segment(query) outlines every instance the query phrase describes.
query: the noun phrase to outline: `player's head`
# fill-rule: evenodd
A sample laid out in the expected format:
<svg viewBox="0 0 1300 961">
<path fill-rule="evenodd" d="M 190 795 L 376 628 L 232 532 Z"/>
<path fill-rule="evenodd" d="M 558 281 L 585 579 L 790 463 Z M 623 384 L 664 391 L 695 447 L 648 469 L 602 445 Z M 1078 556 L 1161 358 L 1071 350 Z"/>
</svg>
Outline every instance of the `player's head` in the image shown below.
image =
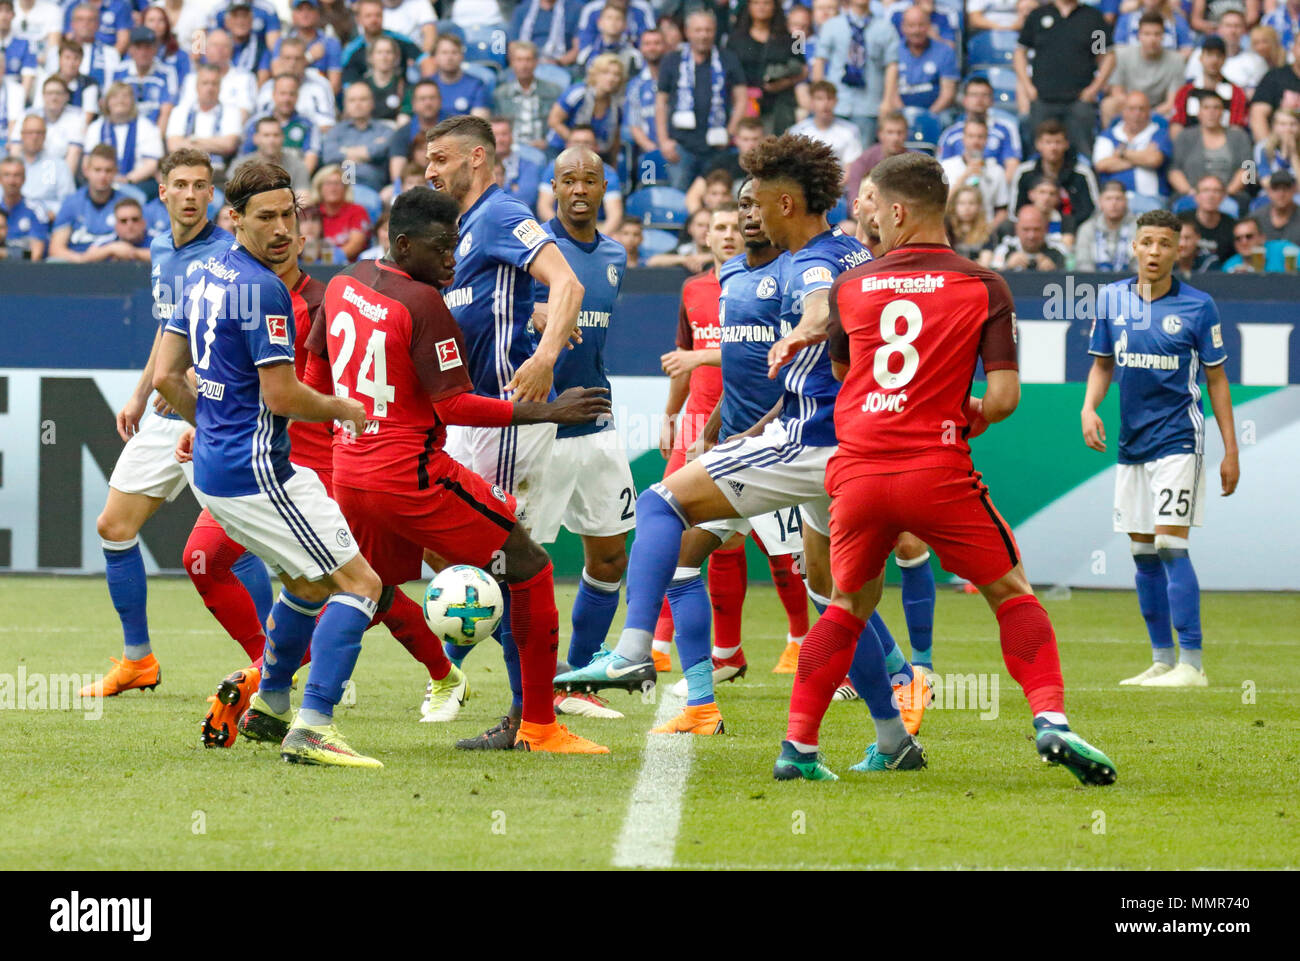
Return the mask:
<svg viewBox="0 0 1300 961">
<path fill-rule="evenodd" d="M 778 247 L 788 250 L 795 228 L 808 218 L 823 219 L 839 200 L 844 170 L 830 146 L 803 136 L 786 134 L 780 137 L 768 138 L 741 158 L 741 166 L 754 180 L 755 194 L 769 238 Z"/>
<path fill-rule="evenodd" d="M 715 266 L 719 266 L 740 252 L 742 243 L 739 208 L 735 202 L 726 201 L 713 210 L 709 216 L 709 228 L 707 238 L 707 243 L 715 262 Z"/>
<path fill-rule="evenodd" d="M 869 174 L 861 180 L 858 195 L 853 202 L 852 215 L 857 225 L 856 238 L 874 252 L 881 244 L 879 226 L 876 220 L 876 191 L 874 182 Z"/>
<path fill-rule="evenodd" d="M 415 280 L 438 287 L 449 285 L 454 278 L 455 255 L 458 238 L 459 205 L 449 194 L 424 187 L 416 187 L 399 194 L 394 201 L 388 219 L 389 257 Z"/>
<path fill-rule="evenodd" d="M 740 227 L 746 249 L 750 252 L 757 254 L 772 246 L 763 224 L 761 212 L 756 201 L 754 190 L 754 182 L 752 177 L 746 177 L 742 182 L 738 195 L 737 205 Z"/>
<path fill-rule="evenodd" d="M 557 157 L 551 185 L 557 201 L 557 208 L 562 221 L 566 224 L 584 228 L 595 223 L 606 191 L 606 181 L 603 162 L 599 156 L 589 149 L 578 147 L 568 147 Z"/>
<path fill-rule="evenodd" d="M 493 166 L 495 162 L 495 140 L 490 123 L 484 119 L 468 115 L 462 115 L 449 118 L 437 124 L 426 136 L 427 178 L 435 189 L 447 192 L 461 205 L 462 210 L 466 209 L 491 182 Z"/>
<path fill-rule="evenodd" d="M 1183 224 L 1176 215 L 1166 210 L 1153 210 L 1141 214 L 1136 220 L 1136 234 L 1133 243 L 1133 250 L 1137 260 L 1138 279 L 1140 283 L 1149 284 L 1158 283 L 1170 274 L 1178 257 L 1180 235 Z"/>
<path fill-rule="evenodd" d="M 249 161 L 241 166 L 225 187 L 237 241 L 256 259 L 273 269 L 296 254 L 294 239 L 298 229 L 296 224 L 297 202 L 289 173 L 277 164 L 260 161 Z"/>
<path fill-rule="evenodd" d="M 944 222 L 948 198 L 948 185 L 941 164 L 931 156 L 915 152 L 908 152 L 884 159 L 872 169 L 870 179 L 873 185 L 876 209 L 875 218 L 883 249 L 887 252 L 923 233 L 935 232 L 945 237 Z"/>
<path fill-rule="evenodd" d="M 184 234 L 196 225 L 206 221 L 208 207 L 212 202 L 214 194 L 212 165 L 209 154 L 189 147 L 167 153 L 158 166 L 159 197 L 167 210 L 174 234 Z"/>
</svg>

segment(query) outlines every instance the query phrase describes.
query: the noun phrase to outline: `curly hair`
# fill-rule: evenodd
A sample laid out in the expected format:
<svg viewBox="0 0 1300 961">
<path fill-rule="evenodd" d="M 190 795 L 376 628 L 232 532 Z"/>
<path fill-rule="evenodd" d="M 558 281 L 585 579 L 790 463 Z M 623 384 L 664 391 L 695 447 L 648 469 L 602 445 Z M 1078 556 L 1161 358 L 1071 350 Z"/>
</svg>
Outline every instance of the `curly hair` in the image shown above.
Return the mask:
<svg viewBox="0 0 1300 961">
<path fill-rule="evenodd" d="M 830 211 L 840 199 L 844 174 L 843 168 L 830 146 L 801 135 L 785 134 L 779 137 L 769 137 L 743 156 L 740 161 L 742 169 L 756 180 L 784 180 L 797 185 L 802 193 L 809 214 L 820 215 Z"/>
<path fill-rule="evenodd" d="M 1140 229 L 1146 227 L 1153 227 L 1171 230 L 1177 235 L 1181 232 L 1182 223 L 1177 216 L 1170 211 L 1162 209 L 1143 212 L 1136 220 L 1136 227 Z"/>
</svg>

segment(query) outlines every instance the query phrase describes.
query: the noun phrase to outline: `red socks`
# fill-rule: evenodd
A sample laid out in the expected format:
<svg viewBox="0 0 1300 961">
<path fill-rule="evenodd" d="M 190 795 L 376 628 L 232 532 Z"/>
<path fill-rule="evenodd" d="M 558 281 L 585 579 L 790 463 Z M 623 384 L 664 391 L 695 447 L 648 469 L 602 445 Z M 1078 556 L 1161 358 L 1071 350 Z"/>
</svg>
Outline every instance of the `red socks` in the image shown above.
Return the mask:
<svg viewBox="0 0 1300 961">
<path fill-rule="evenodd" d="M 408 652 L 429 671 L 430 677 L 435 680 L 443 680 L 450 671 L 451 664 L 447 658 L 442 645 L 429 629 L 419 605 L 401 590 L 397 588 L 391 605 L 387 611 L 376 616 L 371 625 L 383 623 Z"/>
<path fill-rule="evenodd" d="M 519 653 L 523 703 L 522 720 L 529 723 L 546 725 L 554 722 L 553 697 L 553 683 L 557 660 L 558 636 L 558 613 L 554 594 L 553 565 L 548 563 L 543 570 L 526 581 L 509 585 L 511 626 L 515 643 Z"/>
<path fill-rule="evenodd" d="M 254 602 L 241 582 L 230 570 L 244 552 L 244 547 L 233 540 L 218 526 L 197 525 L 190 533 L 183 554 L 186 570 L 208 609 L 226 631 L 243 649 L 251 661 L 260 662 L 266 638 Z"/>
<path fill-rule="evenodd" d="M 1022 595 L 1003 602 L 995 613 L 999 624 L 1001 648 L 1008 671 L 1022 688 L 1035 715 L 1044 711 L 1064 713 L 1064 687 L 1054 630 L 1047 614 L 1034 595 Z"/>
<path fill-rule="evenodd" d="M 807 592 L 801 575 L 795 568 L 795 555 L 776 555 L 768 558 L 775 587 L 787 614 L 790 637 L 799 638 L 807 634 L 809 629 Z"/>
<path fill-rule="evenodd" d="M 665 596 L 654 632 L 653 640 L 657 642 L 672 643 L 674 635 L 674 626 L 669 603 Z"/>
<path fill-rule="evenodd" d="M 743 606 L 747 588 L 747 573 L 745 548 L 743 540 L 739 548 L 727 550 L 716 550 L 710 555 L 708 563 L 708 589 L 712 605 L 714 626 L 714 648 L 728 650 L 740 647 Z"/>
<path fill-rule="evenodd" d="M 791 698 L 786 739 L 803 745 L 817 745 L 820 724 L 835 691 L 847 674 L 858 638 L 866 624 L 843 608 L 832 605 L 821 616 L 808 633 L 801 647 Z"/>
</svg>

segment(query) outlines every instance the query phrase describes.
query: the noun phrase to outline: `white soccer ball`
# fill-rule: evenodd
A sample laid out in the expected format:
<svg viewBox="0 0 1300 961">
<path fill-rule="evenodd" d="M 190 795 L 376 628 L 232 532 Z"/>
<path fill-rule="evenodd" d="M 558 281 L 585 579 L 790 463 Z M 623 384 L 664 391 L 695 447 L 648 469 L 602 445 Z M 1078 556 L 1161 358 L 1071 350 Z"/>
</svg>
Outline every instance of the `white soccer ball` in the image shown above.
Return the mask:
<svg viewBox="0 0 1300 961">
<path fill-rule="evenodd" d="M 443 570 L 430 581 L 426 589 L 423 604 L 426 622 L 435 635 L 444 641 L 460 645 L 473 645 L 490 636 L 500 622 L 504 607 L 501 589 L 496 580 L 477 567 L 466 565 L 454 565 Z"/>
</svg>

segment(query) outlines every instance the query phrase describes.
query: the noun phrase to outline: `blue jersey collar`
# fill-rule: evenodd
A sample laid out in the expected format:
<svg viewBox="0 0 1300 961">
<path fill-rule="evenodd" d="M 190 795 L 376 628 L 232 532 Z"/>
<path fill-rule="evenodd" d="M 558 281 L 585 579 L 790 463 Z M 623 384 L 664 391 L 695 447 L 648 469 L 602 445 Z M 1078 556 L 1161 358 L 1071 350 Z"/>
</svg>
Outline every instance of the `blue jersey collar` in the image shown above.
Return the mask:
<svg viewBox="0 0 1300 961">
<path fill-rule="evenodd" d="M 486 201 L 495 193 L 501 192 L 501 189 L 495 182 L 490 185 L 468 210 L 460 217 L 458 224 L 464 224 L 482 204 Z"/>
<path fill-rule="evenodd" d="M 1174 297 L 1178 295 L 1181 287 L 1181 283 L 1176 275 L 1171 275 L 1171 285 L 1166 294 L 1149 302 L 1156 303 L 1168 297 Z M 1135 277 L 1129 282 L 1129 286 L 1135 297 L 1140 297 L 1137 290 L 1139 280 Z"/>
<path fill-rule="evenodd" d="M 558 238 L 566 239 L 584 252 L 589 254 L 594 252 L 599 245 L 602 236 L 597 232 L 596 240 L 589 242 L 579 241 L 568 233 L 557 215 L 548 224 L 555 232 Z"/>
<path fill-rule="evenodd" d="M 175 242 L 173 237 L 172 245 L 174 249 L 179 250 L 192 245 L 208 240 L 212 235 L 215 230 L 216 226 L 214 222 L 208 221 L 201 231 L 179 248 L 175 247 Z"/>
</svg>

